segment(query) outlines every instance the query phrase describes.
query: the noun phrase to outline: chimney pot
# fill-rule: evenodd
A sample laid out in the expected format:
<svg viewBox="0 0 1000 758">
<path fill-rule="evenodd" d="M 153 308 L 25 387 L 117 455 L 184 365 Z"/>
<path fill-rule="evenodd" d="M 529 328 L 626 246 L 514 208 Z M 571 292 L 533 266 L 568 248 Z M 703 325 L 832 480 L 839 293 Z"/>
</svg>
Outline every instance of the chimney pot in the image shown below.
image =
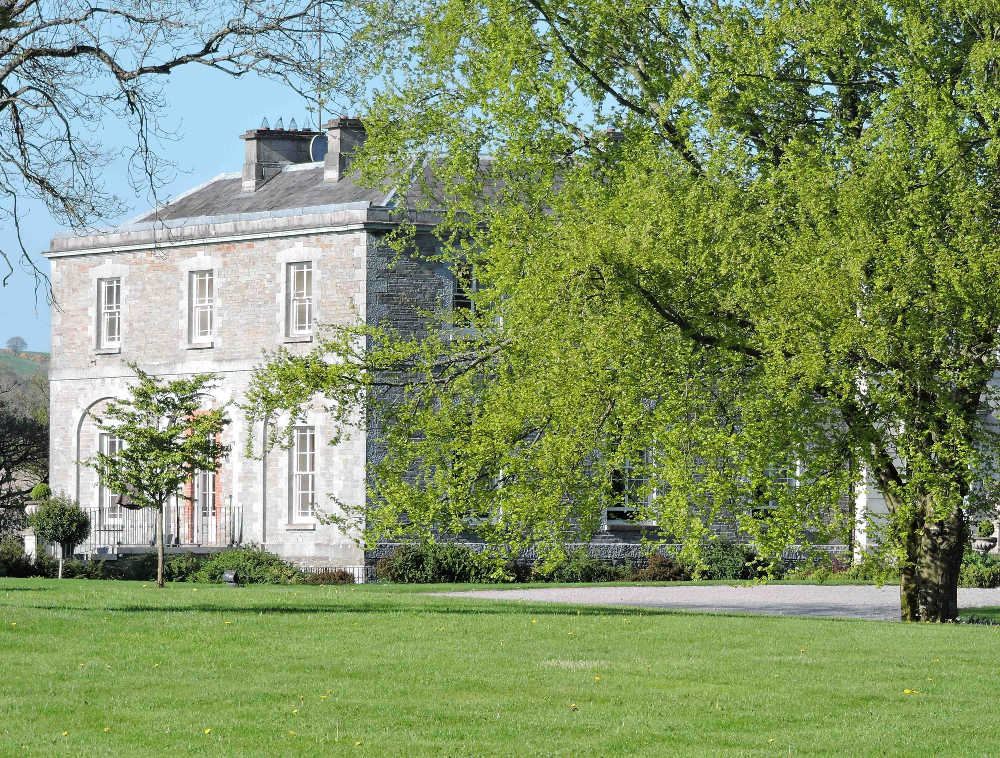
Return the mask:
<svg viewBox="0 0 1000 758">
<path fill-rule="evenodd" d="M 313 138 L 323 133 L 305 130 L 291 131 L 282 129 L 279 124 L 272 130 L 263 125 L 260 129 L 247 131 L 240 137 L 245 140 L 245 161 L 242 174 L 242 192 L 253 192 L 282 170 L 286 165 L 313 162 L 310 153 L 310 144 Z"/>
<path fill-rule="evenodd" d="M 344 178 L 348 173 L 356 151 L 362 146 L 366 138 L 366 129 L 360 118 L 350 118 L 346 116 L 341 116 L 328 122 L 325 126 L 327 137 L 327 152 L 325 157 L 324 176 L 324 182 L 337 182 Z"/>
</svg>

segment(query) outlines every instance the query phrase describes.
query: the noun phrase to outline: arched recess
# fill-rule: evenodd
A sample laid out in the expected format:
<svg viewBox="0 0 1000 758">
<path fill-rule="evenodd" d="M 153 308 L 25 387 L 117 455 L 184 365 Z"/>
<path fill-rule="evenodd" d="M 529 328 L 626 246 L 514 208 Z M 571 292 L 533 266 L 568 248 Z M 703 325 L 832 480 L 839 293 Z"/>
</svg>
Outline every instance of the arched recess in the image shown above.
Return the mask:
<svg viewBox="0 0 1000 758">
<path fill-rule="evenodd" d="M 97 428 L 93 418 L 95 410 L 100 404 L 117 399 L 113 396 L 104 396 L 93 401 L 82 411 L 78 420 L 75 439 L 74 459 L 75 463 L 74 492 L 74 499 L 83 506 L 93 505 L 97 504 L 81 500 L 82 492 L 82 480 L 84 468 L 92 474 L 96 483 L 96 472 L 86 467 L 84 461 L 94 455 L 97 451 Z"/>
</svg>

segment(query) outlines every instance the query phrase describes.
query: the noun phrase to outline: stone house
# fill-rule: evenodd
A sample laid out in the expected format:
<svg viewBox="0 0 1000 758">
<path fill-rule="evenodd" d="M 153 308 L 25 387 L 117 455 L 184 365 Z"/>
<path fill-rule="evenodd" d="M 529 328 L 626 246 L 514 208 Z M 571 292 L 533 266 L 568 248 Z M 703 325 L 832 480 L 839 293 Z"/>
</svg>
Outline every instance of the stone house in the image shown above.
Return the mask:
<svg viewBox="0 0 1000 758">
<path fill-rule="evenodd" d="M 403 331 L 421 328 L 423 309 L 453 306 L 462 294 L 449 270 L 416 254 L 398 257 L 382 243 L 408 193 L 384 192 L 360 186 L 350 170 L 351 156 L 366 136 L 360 120 L 340 118 L 327 123 L 325 132 L 261 128 L 244 133 L 245 157 L 242 171 L 218 176 L 130 223 L 86 236 L 57 235 L 46 254 L 52 263 L 51 283 L 57 307 L 52 311 L 51 408 L 51 487 L 74 497 L 91 514 L 92 534 L 82 551 L 117 553 L 148 550 L 154 537 L 152 512 L 125 510 L 83 462 L 100 450 L 113 455 L 120 441 L 96 428 L 93 417 L 109 399 L 122 396 L 133 376 L 126 364 L 133 361 L 151 374 L 168 377 L 213 371 L 220 379 L 205 407 L 240 401 L 265 352 L 281 346 L 295 352 L 309 351 L 317 324 L 376 323 L 386 319 Z M 236 408 L 224 440 L 233 451 L 215 472 L 200 472 L 166 510 L 166 541 L 176 550 L 212 550 L 234 544 L 259 544 L 289 560 L 312 566 L 362 566 L 392 548 L 386 545 L 366 556 L 351 534 L 317 519 L 314 502 L 328 510 L 329 494 L 340 501 L 358 502 L 364 497 L 366 467 L 375 450 L 362 432 L 331 447 L 334 426 L 321 410 L 311 413 L 295 429 L 291 449 L 272 449 L 262 460 L 243 455 L 249 434 L 260 440 L 264 429 L 252 429 Z M 630 521 L 626 508 L 609 509 L 602 529 L 589 544 L 594 552 L 616 559 L 637 555 L 643 526 Z M 434 214 L 410 212 L 417 225 L 416 251 L 433 250 Z M 866 493 L 859 492 L 857 509 L 868 507 Z"/>
<path fill-rule="evenodd" d="M 350 176 L 351 155 L 366 135 L 359 120 L 339 117 L 326 125 L 326 132 L 261 128 L 244 133 L 245 161 L 241 172 L 220 175 L 129 224 L 86 236 L 63 235 L 53 238 L 49 252 L 53 294 L 51 387 L 51 487 L 77 499 L 90 513 L 95 527 L 83 551 L 120 552 L 149 548 L 152 536 L 152 513 L 124 509 L 83 462 L 99 450 L 113 455 L 120 441 L 97 430 L 92 417 L 109 399 L 124 395 L 132 375 L 126 364 L 133 361 L 152 374 L 167 377 L 210 371 L 219 375 L 218 385 L 206 407 L 240 400 L 264 352 L 282 346 L 294 351 L 308 352 L 317 325 L 389 319 L 400 328 L 419 327 L 421 310 L 450 300 L 455 280 L 442 266 L 413 257 L 392 258 L 379 242 L 392 226 L 398 196 L 359 186 Z M 313 504 L 329 495 L 354 503 L 364 495 L 367 443 L 362 433 L 331 448 L 332 425 L 322 412 L 311 413 L 295 430 L 291 449 L 273 449 L 262 461 L 242 455 L 250 431 L 236 408 L 224 440 L 233 450 L 216 472 L 200 472 L 188 488 L 193 501 L 180 496 L 166 510 L 166 540 L 179 549 L 210 548 L 243 543 L 258 543 L 290 560 L 313 565 L 362 565 L 365 557 L 350 535 L 318 521 Z M 434 244 L 428 230 L 433 218 L 417 215 L 417 250 Z"/>
</svg>

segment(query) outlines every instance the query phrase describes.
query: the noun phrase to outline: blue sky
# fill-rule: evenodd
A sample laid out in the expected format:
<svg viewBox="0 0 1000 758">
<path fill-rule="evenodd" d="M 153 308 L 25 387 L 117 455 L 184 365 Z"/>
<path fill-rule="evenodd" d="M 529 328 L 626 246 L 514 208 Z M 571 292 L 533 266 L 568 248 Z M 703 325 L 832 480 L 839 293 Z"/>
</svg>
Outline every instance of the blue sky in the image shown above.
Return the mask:
<svg viewBox="0 0 1000 758">
<path fill-rule="evenodd" d="M 177 140 L 163 144 L 160 154 L 175 165 L 178 176 L 160 192 L 161 198 L 168 198 L 223 172 L 240 170 L 243 162 L 243 142 L 238 138 L 246 129 L 257 127 L 265 116 L 272 126 L 282 116 L 286 125 L 293 116 L 301 127 L 308 116 L 307 103 L 294 92 L 275 82 L 254 77 L 234 79 L 200 66 L 188 66 L 170 75 L 165 93 L 169 108 L 163 122 L 167 129 L 176 133 Z M 34 279 L 29 273 L 17 270 L 5 288 L 0 288 L 0 347 L 12 336 L 21 336 L 27 341 L 29 350 L 49 351 L 49 307 L 40 291 L 36 295 Z M 28 207 L 27 215 L 22 217 L 22 233 L 32 258 L 47 272 L 49 267 L 40 252 L 47 250 L 51 236 L 61 230 L 42 205 Z M 131 188 L 123 166 L 113 166 L 106 177 L 107 187 L 131 205 L 126 219 L 149 207 L 150 202 L 145 193 L 137 196 Z M 107 123 L 104 144 L 113 147 L 115 143 L 129 144 L 134 140 L 120 124 Z M 16 245 L 11 228 L 0 228 L 0 239 L 7 249 L 14 249 Z"/>
</svg>

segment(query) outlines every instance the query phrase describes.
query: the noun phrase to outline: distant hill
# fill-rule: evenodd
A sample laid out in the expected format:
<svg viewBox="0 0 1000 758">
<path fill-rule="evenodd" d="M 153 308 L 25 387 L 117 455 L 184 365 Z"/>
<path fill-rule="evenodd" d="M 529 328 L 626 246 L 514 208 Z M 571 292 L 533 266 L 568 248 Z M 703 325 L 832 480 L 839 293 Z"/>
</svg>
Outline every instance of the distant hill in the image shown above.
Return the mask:
<svg viewBox="0 0 1000 758">
<path fill-rule="evenodd" d="M 20 381 L 25 381 L 37 374 L 47 378 L 50 358 L 50 353 L 25 351 L 16 353 L 6 349 L 0 349 L 0 374 L 8 374 Z"/>
</svg>

